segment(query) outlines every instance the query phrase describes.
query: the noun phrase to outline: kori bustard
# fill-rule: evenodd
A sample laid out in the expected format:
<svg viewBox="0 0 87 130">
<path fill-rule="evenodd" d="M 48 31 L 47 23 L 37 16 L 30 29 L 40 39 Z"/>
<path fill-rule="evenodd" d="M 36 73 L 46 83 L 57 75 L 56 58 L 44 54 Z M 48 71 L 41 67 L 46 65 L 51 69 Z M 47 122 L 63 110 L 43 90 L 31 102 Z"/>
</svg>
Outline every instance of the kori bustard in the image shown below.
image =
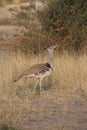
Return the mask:
<svg viewBox="0 0 87 130">
<path fill-rule="evenodd" d="M 34 91 L 36 90 L 37 84 L 39 84 L 40 88 L 41 91 L 41 86 L 43 78 L 51 74 L 53 70 L 54 60 L 53 53 L 56 47 L 57 49 L 58 45 L 54 45 L 52 46 L 51 46 L 47 48 L 43 49 L 46 50 L 47 50 L 48 54 L 48 62 L 46 63 L 36 64 L 31 67 L 30 68 L 26 70 L 15 79 L 14 82 L 18 81 L 20 78 L 26 78 L 35 77 L 37 79 L 35 84 Z"/>
</svg>

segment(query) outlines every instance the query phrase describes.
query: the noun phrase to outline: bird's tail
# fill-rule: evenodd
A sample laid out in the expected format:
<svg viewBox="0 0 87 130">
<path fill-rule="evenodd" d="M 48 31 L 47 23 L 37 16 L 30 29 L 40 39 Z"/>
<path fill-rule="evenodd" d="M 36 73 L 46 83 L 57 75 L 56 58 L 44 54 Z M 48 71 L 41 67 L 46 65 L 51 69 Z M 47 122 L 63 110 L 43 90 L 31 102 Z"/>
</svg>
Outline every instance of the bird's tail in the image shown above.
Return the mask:
<svg viewBox="0 0 87 130">
<path fill-rule="evenodd" d="M 16 82 L 24 76 L 22 75 L 18 76 L 17 78 L 13 79 L 13 82 Z"/>
</svg>

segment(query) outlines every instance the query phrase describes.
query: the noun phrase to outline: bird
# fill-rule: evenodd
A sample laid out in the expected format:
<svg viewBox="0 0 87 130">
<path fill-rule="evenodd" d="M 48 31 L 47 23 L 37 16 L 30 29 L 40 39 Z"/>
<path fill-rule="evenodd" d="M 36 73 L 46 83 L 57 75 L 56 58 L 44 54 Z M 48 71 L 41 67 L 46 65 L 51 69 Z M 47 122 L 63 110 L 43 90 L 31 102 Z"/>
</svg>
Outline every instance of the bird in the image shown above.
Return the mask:
<svg viewBox="0 0 87 130">
<path fill-rule="evenodd" d="M 30 78 L 35 77 L 36 79 L 35 87 L 34 88 L 34 92 L 36 90 L 37 84 L 39 84 L 40 90 L 41 92 L 42 88 L 41 85 L 42 87 L 42 80 L 46 77 L 48 76 L 53 72 L 54 68 L 54 58 L 53 54 L 54 50 L 59 46 L 57 45 L 52 45 L 46 48 L 43 49 L 46 50 L 48 53 L 48 62 L 44 63 L 36 64 L 27 69 L 23 72 L 15 79 L 14 78 L 13 82 L 17 82 L 19 79 L 24 78 Z"/>
</svg>

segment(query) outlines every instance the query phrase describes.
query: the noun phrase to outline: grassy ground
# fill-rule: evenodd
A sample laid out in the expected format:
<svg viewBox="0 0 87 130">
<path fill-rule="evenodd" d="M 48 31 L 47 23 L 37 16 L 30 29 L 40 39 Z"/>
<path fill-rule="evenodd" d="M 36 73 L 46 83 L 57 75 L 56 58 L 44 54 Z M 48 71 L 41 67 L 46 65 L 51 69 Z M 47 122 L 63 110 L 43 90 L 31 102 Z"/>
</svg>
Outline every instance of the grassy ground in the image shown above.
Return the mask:
<svg viewBox="0 0 87 130">
<path fill-rule="evenodd" d="M 64 54 L 55 56 L 55 69 L 53 73 L 53 87 L 60 88 L 60 89 L 64 89 L 66 91 L 68 90 L 70 92 L 73 90 L 75 90 L 81 87 L 84 88 L 85 91 L 87 91 L 86 89 L 87 81 L 86 79 L 87 75 L 87 62 L 86 58 L 87 58 L 85 54 L 80 56 L 75 56 L 77 55 L 71 56 L 73 55 L 69 55 L 66 53 Z M 12 87 L 16 84 L 13 84 L 12 79 L 16 77 L 19 73 L 28 68 L 34 64 L 38 63 L 38 61 L 43 62 L 47 61 L 46 60 L 45 57 L 40 55 L 36 56 L 25 56 L 20 54 L 16 54 L 16 56 L 12 54 L 11 56 L 7 56 L 4 58 L 1 57 L 0 64 L 1 68 L 0 73 L 0 79 L 1 95 L 2 93 L 3 95 L 2 90 L 4 91 L 4 88 L 7 94 L 7 90 L 12 91 L 13 88 L 14 90 L 14 87 Z M 23 80 L 21 79 L 16 85 L 16 86 L 20 84 L 25 87 L 27 84 L 24 84 L 24 78 Z M 30 84 L 30 80 L 29 79 L 28 83 L 29 85 Z M 33 90 L 33 85 L 32 88 Z"/>
<path fill-rule="evenodd" d="M 39 89 L 36 90 L 36 94 L 33 94 L 35 79 L 20 79 L 17 83 L 13 83 L 12 81 L 19 73 L 28 68 L 34 64 L 41 62 L 45 62 L 46 60 L 45 56 L 37 55 L 39 56 L 33 55 L 25 56 L 19 53 L 20 54 L 13 54 L 1 57 L 0 60 L 0 105 L 1 103 L 0 112 L 0 124 L 4 124 L 13 125 L 14 127 L 26 129 L 32 128 L 30 129 L 33 130 L 40 126 L 39 129 L 41 130 L 41 123 L 40 123 L 43 119 L 43 122 L 47 119 L 48 123 L 48 128 L 50 128 L 50 125 L 49 120 L 51 120 L 51 118 L 55 117 L 55 120 L 60 120 L 58 114 L 60 114 L 64 117 L 60 117 L 64 120 L 64 122 L 67 120 L 68 124 L 69 123 L 70 117 L 68 118 L 69 120 L 65 119 L 65 115 L 69 114 L 69 110 L 70 111 L 70 115 L 72 109 L 74 111 L 75 107 L 74 109 L 70 104 L 71 101 L 72 103 L 74 99 L 76 101 L 72 104 L 74 104 L 76 108 L 76 112 L 79 107 L 81 107 L 78 105 L 83 104 L 83 109 L 81 111 L 78 116 L 78 118 L 82 116 L 80 114 L 82 111 L 84 115 L 85 106 L 84 101 L 87 100 L 87 79 L 86 81 L 87 75 L 87 57 L 85 54 L 80 56 L 72 55 L 71 56 L 66 53 L 65 53 L 61 55 L 56 55 L 55 53 L 55 68 L 52 77 L 46 78 L 43 82 L 42 88 L 43 88 L 42 92 L 40 93 L 39 94 Z M 55 129 L 61 128 L 59 129 L 63 130 L 62 125 L 62 123 L 60 128 L 59 124 Z M 75 117 L 73 119 L 72 114 L 71 117 L 75 122 L 77 118 Z M 53 111 L 58 111 L 58 113 L 54 113 L 55 112 Z M 44 115 L 45 116 L 49 117 L 47 118 L 45 119 Z M 83 128 L 83 124 L 82 123 L 81 128 Z M 77 103 L 81 100 L 80 104 Z M 71 123 L 73 127 L 73 125 L 75 123 Z M 72 126 L 70 130 L 73 130 Z M 54 115 L 50 115 L 53 113 L 55 114 Z M 56 115 L 57 117 L 59 119 L 56 119 Z M 76 116 L 75 112 L 74 116 Z M 51 129 L 53 130 L 53 127 Z M 60 111 L 61 108 L 61 113 Z"/>
<path fill-rule="evenodd" d="M 11 82 L 17 77 L 17 75 L 34 64 L 39 63 L 46 62 L 47 60 L 45 56 L 45 51 L 44 54 L 39 54 L 36 52 L 42 48 L 46 45 L 46 44 L 51 43 L 50 40 L 51 36 L 50 34 L 46 37 L 48 37 L 48 41 L 43 39 L 45 38 L 44 37 L 40 38 L 38 33 L 33 26 L 29 26 L 29 20 L 30 16 L 28 11 L 28 14 L 26 14 L 26 24 L 25 21 L 25 14 L 23 13 L 19 14 L 16 22 L 15 24 L 15 20 L 12 21 L 8 19 L 10 21 L 5 20 L 0 22 L 0 24 L 4 26 L 5 24 L 8 25 L 16 25 L 23 24 L 28 26 L 29 28 L 29 33 L 24 36 L 18 36 L 18 37 L 11 40 L 10 38 L 10 41 L 6 40 L 10 45 L 6 45 L 6 41 L 4 45 L 5 49 L 8 48 L 13 48 L 14 44 L 20 45 L 21 50 L 26 52 L 30 52 L 25 57 L 25 55 L 21 53 L 13 54 L 13 52 L 10 54 L 3 49 L 4 51 L 1 50 L 0 57 L 0 125 L 2 124 L 0 128 L 2 130 L 1 128 L 7 128 L 8 130 L 12 128 L 12 130 L 17 126 L 18 130 L 22 128 L 25 130 L 40 130 L 43 128 L 46 130 L 83 130 L 87 129 L 87 115 L 86 117 L 87 109 L 87 102 L 86 104 L 87 98 L 87 56 L 86 54 L 77 56 L 76 54 L 71 55 L 66 52 L 62 54 L 55 54 L 55 68 L 53 74 L 49 77 L 45 78 L 42 85 L 42 90 L 40 94 L 39 90 L 39 86 L 37 86 L 37 89 L 35 94 L 33 94 L 33 91 L 35 83 L 35 79 L 21 79 L 17 82 L 15 83 Z M 35 52 L 35 55 L 30 53 L 34 52 L 34 47 L 37 51 Z M 55 42 L 53 41 L 52 41 L 53 44 Z M 35 22 L 35 26 L 36 28 L 36 24 Z M 9 49 L 7 50 L 11 50 L 13 49 Z M 14 41 L 12 40 L 17 39 Z M 2 43 L 4 43 L 3 40 Z M 66 43 L 68 42 L 63 42 Z M 19 43 L 21 44 L 16 44 Z"/>
</svg>

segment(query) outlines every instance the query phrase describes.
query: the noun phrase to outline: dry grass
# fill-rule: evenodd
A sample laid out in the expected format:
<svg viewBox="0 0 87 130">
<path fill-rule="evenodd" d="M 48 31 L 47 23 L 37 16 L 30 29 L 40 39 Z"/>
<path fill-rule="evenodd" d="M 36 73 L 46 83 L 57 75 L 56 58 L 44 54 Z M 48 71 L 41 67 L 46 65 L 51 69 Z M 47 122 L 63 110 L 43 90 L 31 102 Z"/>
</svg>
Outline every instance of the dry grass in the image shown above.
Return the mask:
<svg viewBox="0 0 87 130">
<path fill-rule="evenodd" d="M 55 56 L 55 69 L 53 75 L 53 87 L 56 88 L 64 90 L 66 92 L 71 93 L 73 90 L 73 93 L 76 89 L 81 88 L 83 88 L 87 93 L 87 56 L 85 55 L 79 56 L 73 55 L 75 56 L 71 56 L 66 53 L 64 54 L 59 56 Z M 13 55 L 7 56 L 3 58 L 4 57 L 1 57 L 0 62 L 0 94 L 1 96 L 5 96 L 8 95 L 8 91 L 11 95 L 13 90 L 14 93 L 14 86 L 21 86 L 25 88 L 27 88 L 25 87 L 30 85 L 28 84 L 33 84 L 34 86 L 34 79 L 28 79 L 26 80 L 22 79 L 15 84 L 12 81 L 20 72 L 28 68 L 34 64 L 41 62 L 46 62 L 46 58 L 43 58 L 45 57 L 40 55 L 38 56 L 27 56 L 27 57 L 21 54 L 17 54 L 19 55 Z M 33 90 L 33 85 L 32 88 Z M 27 84 L 26 82 L 27 80 Z M 28 87 L 27 89 L 29 89 Z"/>
<path fill-rule="evenodd" d="M 48 99 L 53 99 L 58 101 L 56 102 L 58 102 L 60 95 L 64 97 L 62 98 L 66 98 L 68 96 L 70 99 L 70 96 L 75 94 L 78 89 L 82 88 L 84 91 L 85 95 L 87 95 L 87 57 L 86 55 L 80 56 L 71 56 L 66 53 L 62 55 L 56 55 L 55 58 L 55 69 L 53 75 L 53 83 L 52 88 L 56 88 L 54 90 L 50 89 L 47 91 L 43 90 L 41 93 L 42 97 L 38 98 L 37 97 L 34 101 L 32 98 L 32 94 L 34 86 L 34 80 L 36 79 L 28 79 L 26 80 L 22 79 L 18 81 L 18 82 L 14 84 L 12 81 L 20 72 L 33 65 L 33 64 L 46 61 L 46 59 L 44 56 L 38 55 L 38 57 L 36 56 L 25 56 L 21 54 L 13 55 L 13 54 L 9 56 L 4 56 L 0 58 L 0 105 L 1 103 L 0 112 L 0 124 L 4 123 L 8 124 L 6 123 L 10 124 L 10 123 L 19 128 L 30 121 L 36 121 L 34 122 L 41 120 L 43 117 L 43 113 L 40 112 L 44 110 L 45 111 L 46 104 L 45 104 Z M 35 116 L 33 114 L 31 119 L 31 115 L 30 117 L 32 111 L 36 111 L 39 115 L 40 116 Z M 45 79 L 45 81 L 43 86 L 46 84 L 48 84 L 48 80 Z M 65 109 L 66 106 L 65 105 L 64 108 L 61 108 L 63 112 L 66 108 Z M 38 108 L 38 102 L 40 106 Z M 32 109 L 32 105 L 33 103 L 33 107 Z M 63 114 L 65 112 L 61 113 Z M 55 91 L 56 89 L 56 93 Z"/>
<path fill-rule="evenodd" d="M 58 87 L 65 90 L 65 92 L 67 91 L 68 93 L 72 92 L 76 92 L 74 91 L 80 88 L 84 89 L 87 94 L 87 88 L 86 90 L 87 86 L 87 58 L 86 60 L 87 56 L 86 55 L 80 56 L 75 56 L 77 55 L 71 56 L 67 54 L 64 55 L 56 57 L 56 66 L 57 70 L 55 70 L 55 78 L 54 76 L 55 83 L 57 81 L 60 83 L 56 86 Z"/>
</svg>

